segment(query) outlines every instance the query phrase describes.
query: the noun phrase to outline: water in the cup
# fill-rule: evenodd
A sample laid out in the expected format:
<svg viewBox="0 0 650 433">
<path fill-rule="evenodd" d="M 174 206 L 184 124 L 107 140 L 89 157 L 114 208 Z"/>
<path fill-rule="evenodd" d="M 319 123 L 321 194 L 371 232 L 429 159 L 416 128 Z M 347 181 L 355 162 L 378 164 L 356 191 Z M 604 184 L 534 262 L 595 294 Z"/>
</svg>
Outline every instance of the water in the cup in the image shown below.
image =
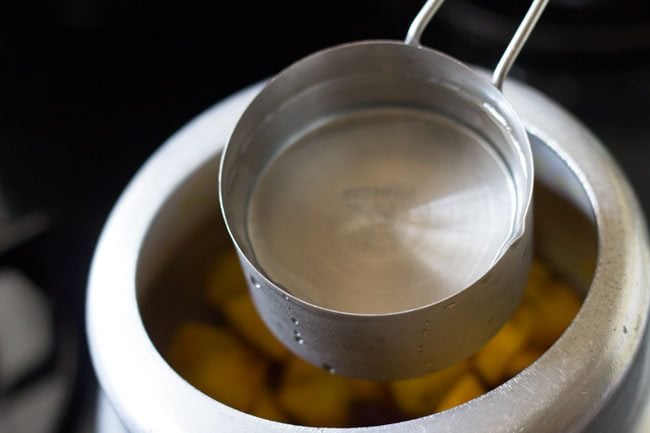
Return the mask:
<svg viewBox="0 0 650 433">
<path fill-rule="evenodd" d="M 490 268 L 512 230 L 515 203 L 513 182 L 500 157 L 481 136 L 449 119 L 415 110 L 385 108 L 361 111 L 336 118 L 301 135 L 271 161 L 260 176 L 252 192 L 247 215 L 248 235 L 257 263 L 273 281 L 304 300 L 333 310 L 360 313 L 382 313 L 404 311 L 434 302 L 457 292 L 474 282 Z"/>
</svg>

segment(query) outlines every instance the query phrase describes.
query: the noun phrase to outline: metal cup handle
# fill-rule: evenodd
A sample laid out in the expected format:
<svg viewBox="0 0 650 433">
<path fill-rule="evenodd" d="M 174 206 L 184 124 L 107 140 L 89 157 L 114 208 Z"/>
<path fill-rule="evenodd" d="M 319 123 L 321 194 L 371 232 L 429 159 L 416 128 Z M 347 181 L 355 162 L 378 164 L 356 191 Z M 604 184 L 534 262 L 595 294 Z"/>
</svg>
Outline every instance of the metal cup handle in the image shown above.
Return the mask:
<svg viewBox="0 0 650 433">
<path fill-rule="evenodd" d="M 526 14 L 509 43 L 492 74 L 491 81 L 494 86 L 500 90 L 502 90 L 503 81 L 507 75 L 545 8 L 549 0 L 533 0 Z M 445 0 L 428 0 L 414 19 L 410 26 L 404 43 L 415 46 L 420 46 L 420 39 L 423 32 L 433 16 Z"/>
</svg>

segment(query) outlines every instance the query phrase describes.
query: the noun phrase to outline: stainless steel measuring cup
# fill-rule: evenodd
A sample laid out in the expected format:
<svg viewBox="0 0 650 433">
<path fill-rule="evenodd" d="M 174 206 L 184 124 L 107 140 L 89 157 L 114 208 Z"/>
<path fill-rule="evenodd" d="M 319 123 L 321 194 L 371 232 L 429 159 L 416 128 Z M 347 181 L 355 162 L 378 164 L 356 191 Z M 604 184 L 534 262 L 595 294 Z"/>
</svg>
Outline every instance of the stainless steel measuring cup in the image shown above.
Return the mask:
<svg viewBox="0 0 650 433">
<path fill-rule="evenodd" d="M 531 257 L 530 208 L 533 179 L 532 157 L 526 132 L 500 90 L 504 78 L 548 0 L 535 0 L 496 68 L 491 83 L 455 59 L 419 44 L 420 35 L 442 1 L 429 0 L 412 23 L 405 41 L 366 41 L 330 48 L 298 61 L 271 80 L 242 115 L 223 153 L 219 178 L 219 192 L 224 220 L 236 248 L 257 310 L 272 332 L 297 355 L 332 372 L 373 379 L 397 379 L 445 367 L 472 354 L 493 335 L 512 314 L 521 297 Z"/>
</svg>

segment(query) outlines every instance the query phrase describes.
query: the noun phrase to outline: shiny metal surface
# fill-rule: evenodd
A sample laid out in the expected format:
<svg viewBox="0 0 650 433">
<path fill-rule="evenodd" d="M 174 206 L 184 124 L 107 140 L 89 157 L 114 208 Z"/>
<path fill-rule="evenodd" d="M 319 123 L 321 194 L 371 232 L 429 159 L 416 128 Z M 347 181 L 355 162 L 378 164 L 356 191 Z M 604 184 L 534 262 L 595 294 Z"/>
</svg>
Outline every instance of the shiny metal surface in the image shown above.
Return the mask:
<svg viewBox="0 0 650 433">
<path fill-rule="evenodd" d="M 548 0 L 533 0 L 525 16 L 505 50 L 504 53 L 497 64 L 492 75 L 491 81 L 494 86 L 501 89 L 504 81 L 519 54 L 548 3 Z"/>
<path fill-rule="evenodd" d="M 498 259 L 505 242 L 510 238 L 514 223 L 516 196 L 507 168 L 481 136 L 442 117 L 413 110 L 385 108 L 361 111 L 336 118 L 301 137 L 261 174 L 252 194 L 248 214 L 249 239 L 255 260 L 272 280 L 298 298 L 331 310 L 363 314 L 377 314 L 407 311 L 450 297 L 482 277 Z"/>
<path fill-rule="evenodd" d="M 427 0 L 410 25 L 405 38 L 405 43 L 414 46 L 419 46 L 421 37 L 433 16 L 444 2 L 444 0 Z"/>
<path fill-rule="evenodd" d="M 240 255 L 258 311 L 276 336 L 294 353 L 316 365 L 330 365 L 340 374 L 375 379 L 392 379 L 413 376 L 451 365 L 475 352 L 509 318 L 521 296 L 531 252 L 529 206 L 532 190 L 533 170 L 528 139 L 516 114 L 498 90 L 464 65 L 436 51 L 397 42 L 369 41 L 324 50 L 296 63 L 275 77 L 244 112 L 224 150 L 220 175 L 220 196 L 225 222 Z M 292 318 L 300 321 L 302 329 L 295 329 Z"/>
<path fill-rule="evenodd" d="M 126 429 L 108 400 L 104 394 L 100 391 L 97 397 L 95 416 L 95 433 L 128 433 L 128 430 Z"/>
<path fill-rule="evenodd" d="M 492 84 L 499 89 L 501 89 L 504 81 L 520 52 L 546 7 L 548 0 L 533 0 L 526 14 L 509 43 L 493 72 L 491 79 Z M 421 37 L 429 22 L 445 0 L 428 0 L 415 18 L 410 26 L 405 39 L 405 43 L 419 47 Z"/>
<path fill-rule="evenodd" d="M 624 176 L 595 137 L 566 112 L 540 94 L 524 86 L 507 82 L 504 89 L 531 134 L 538 182 L 565 199 L 597 224 L 597 269 L 592 281 L 585 280 L 587 295 L 581 311 L 562 337 L 535 363 L 512 380 L 473 401 L 446 412 L 398 424 L 370 428 L 328 429 L 333 432 L 397 433 L 426 431 L 504 433 L 593 433 L 616 432 L 644 433 L 650 430 L 648 332 L 649 250 L 644 218 Z M 185 232 L 218 213 L 214 180 L 220 152 L 238 117 L 262 86 L 258 84 L 215 106 L 174 135 L 147 163 L 129 185 L 112 212 L 97 247 L 89 281 L 87 311 L 89 347 L 101 386 L 129 433 L 157 432 L 272 432 L 317 433 L 320 429 L 271 422 L 236 411 L 202 394 L 174 372 L 155 349 L 143 325 L 137 299 Z M 539 243 L 550 256 L 567 250 L 567 243 L 549 235 L 549 230 L 537 234 L 548 241 Z M 567 271 L 576 270 L 575 261 L 581 254 L 557 255 Z M 537 202 L 546 209 L 537 220 L 549 221 L 563 212 L 546 207 L 548 201 Z M 573 242 L 584 242 L 576 233 Z"/>
<path fill-rule="evenodd" d="M 533 168 L 527 136 L 513 110 L 499 92 L 502 81 L 548 1 L 535 0 L 495 70 L 496 89 L 459 62 L 419 44 L 420 34 L 443 1 L 431 0 L 426 3 L 407 32 L 406 43 L 368 41 L 331 48 L 309 56 L 281 72 L 253 101 L 238 123 L 224 151 L 219 178 L 219 193 L 225 223 L 238 251 L 257 308 L 269 328 L 292 352 L 316 365 L 327 366 L 344 375 L 383 380 L 410 377 L 448 366 L 476 352 L 511 315 L 521 296 L 531 255 L 529 204 L 532 192 Z M 300 330 L 291 324 L 299 320 Z"/>
</svg>

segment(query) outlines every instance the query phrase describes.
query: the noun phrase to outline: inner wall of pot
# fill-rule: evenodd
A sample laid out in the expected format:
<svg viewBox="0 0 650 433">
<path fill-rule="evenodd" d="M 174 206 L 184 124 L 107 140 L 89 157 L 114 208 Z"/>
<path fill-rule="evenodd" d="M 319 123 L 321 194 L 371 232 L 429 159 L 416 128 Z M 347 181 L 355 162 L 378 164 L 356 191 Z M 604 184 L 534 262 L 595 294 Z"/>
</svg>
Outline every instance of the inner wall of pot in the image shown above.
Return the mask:
<svg viewBox="0 0 650 433">
<path fill-rule="evenodd" d="M 214 157 L 189 176 L 168 199 L 153 222 L 142 245 L 136 274 L 137 298 L 144 325 L 154 345 L 163 356 L 173 331 L 188 320 L 213 320 L 214 311 L 202 301 L 205 289 L 200 270 L 205 269 L 218 252 L 231 247 L 218 207 L 216 175 L 218 168 L 218 157 Z M 570 281 L 584 297 L 591 283 L 598 253 L 595 217 L 587 195 L 572 171 L 552 150 L 534 137 L 530 137 L 536 164 L 536 178 L 534 208 L 534 234 L 536 255 L 544 260 L 555 271 Z"/>
</svg>

